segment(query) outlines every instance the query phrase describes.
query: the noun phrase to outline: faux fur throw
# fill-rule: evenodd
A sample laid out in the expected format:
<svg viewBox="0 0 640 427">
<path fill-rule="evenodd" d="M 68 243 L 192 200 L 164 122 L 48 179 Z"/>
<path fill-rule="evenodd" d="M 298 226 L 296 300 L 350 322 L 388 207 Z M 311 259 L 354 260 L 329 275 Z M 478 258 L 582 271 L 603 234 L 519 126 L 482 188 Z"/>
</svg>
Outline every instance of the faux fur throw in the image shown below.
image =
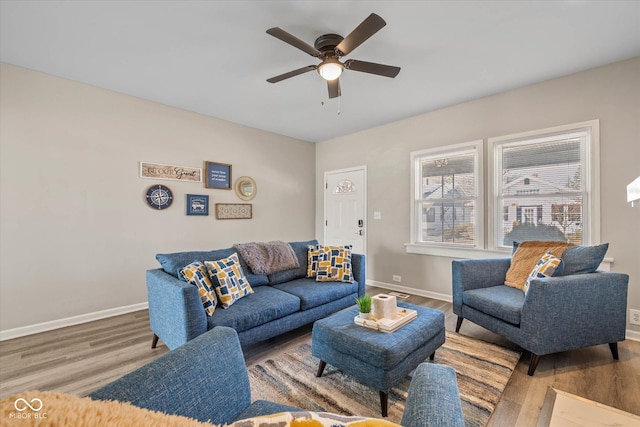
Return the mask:
<svg viewBox="0 0 640 427">
<path fill-rule="evenodd" d="M 525 241 L 520 244 L 512 257 L 510 268 L 507 272 L 504 284 L 524 291 L 524 286 L 527 279 L 536 264 L 546 252 L 550 252 L 557 257 L 561 259 L 563 252 L 570 246 L 574 245 L 570 243 L 553 241 Z"/>
<path fill-rule="evenodd" d="M 0 418 L 3 426 L 7 426 L 96 427 L 211 427 L 216 425 L 177 415 L 169 415 L 140 408 L 125 402 L 94 400 L 73 395 L 54 392 L 29 391 L 0 400 Z M 329 413 L 299 411 L 301 412 L 286 412 L 241 420 L 227 426 L 230 427 L 258 427 L 267 426 L 290 427 L 400 427 L 399 425 L 382 419 L 343 416 Z"/>
<path fill-rule="evenodd" d="M 77 426 L 89 427 L 96 426 L 137 427 L 143 426 L 158 427 L 212 427 L 210 423 L 203 423 L 193 419 L 175 415 L 169 415 L 140 408 L 127 403 L 112 401 L 98 401 L 69 394 L 49 392 L 28 391 L 0 400 L 0 418 L 2 425 L 13 426 L 52 426 L 56 427 Z"/>
<path fill-rule="evenodd" d="M 270 242 L 255 242 L 239 244 L 235 244 L 234 246 L 249 266 L 254 274 L 268 275 L 276 272 L 300 267 L 295 253 L 292 248 L 288 243 L 281 241 L 272 241 Z"/>
</svg>

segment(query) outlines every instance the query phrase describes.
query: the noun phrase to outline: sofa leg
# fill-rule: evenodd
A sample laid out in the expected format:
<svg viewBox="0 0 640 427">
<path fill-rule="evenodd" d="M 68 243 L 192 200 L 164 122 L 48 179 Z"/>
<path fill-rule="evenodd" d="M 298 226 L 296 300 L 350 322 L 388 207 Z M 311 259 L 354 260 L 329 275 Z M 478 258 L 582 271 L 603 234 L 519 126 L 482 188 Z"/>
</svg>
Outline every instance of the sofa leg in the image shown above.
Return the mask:
<svg viewBox="0 0 640 427">
<path fill-rule="evenodd" d="M 455 332 L 459 332 L 461 326 L 464 319 L 460 316 L 458 316 L 456 326 Z"/>
<path fill-rule="evenodd" d="M 616 342 L 612 342 L 614 343 L 609 343 L 609 345 L 612 355 L 615 360 L 619 360 L 618 347 L 618 343 Z"/>
<path fill-rule="evenodd" d="M 320 360 L 318 368 L 316 375 L 316 377 L 321 377 L 326 366 L 326 362 L 322 360 Z"/>
<path fill-rule="evenodd" d="M 429 356 L 430 361 L 434 361 L 435 357 L 435 352 L 433 353 Z"/>
<path fill-rule="evenodd" d="M 529 376 L 533 376 L 539 362 L 541 356 L 531 353 L 531 360 L 529 365 L 528 374 Z"/>
<path fill-rule="evenodd" d="M 152 344 L 151 348 L 154 349 L 156 348 L 159 338 L 154 332 L 152 343 Z"/>
</svg>

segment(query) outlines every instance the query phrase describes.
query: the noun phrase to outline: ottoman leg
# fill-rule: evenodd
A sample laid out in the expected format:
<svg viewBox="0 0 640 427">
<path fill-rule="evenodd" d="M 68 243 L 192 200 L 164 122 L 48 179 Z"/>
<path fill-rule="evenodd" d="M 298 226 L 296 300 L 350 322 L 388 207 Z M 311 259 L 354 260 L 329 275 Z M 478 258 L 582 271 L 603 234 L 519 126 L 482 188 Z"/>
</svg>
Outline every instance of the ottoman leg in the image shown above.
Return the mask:
<svg viewBox="0 0 640 427">
<path fill-rule="evenodd" d="M 321 377 L 324 370 L 326 366 L 326 362 L 322 360 L 320 360 L 318 369 L 316 375 L 316 377 Z"/>
<path fill-rule="evenodd" d="M 388 415 L 388 393 L 381 391 L 380 392 L 380 397 L 381 409 L 382 417 L 387 417 Z"/>
</svg>

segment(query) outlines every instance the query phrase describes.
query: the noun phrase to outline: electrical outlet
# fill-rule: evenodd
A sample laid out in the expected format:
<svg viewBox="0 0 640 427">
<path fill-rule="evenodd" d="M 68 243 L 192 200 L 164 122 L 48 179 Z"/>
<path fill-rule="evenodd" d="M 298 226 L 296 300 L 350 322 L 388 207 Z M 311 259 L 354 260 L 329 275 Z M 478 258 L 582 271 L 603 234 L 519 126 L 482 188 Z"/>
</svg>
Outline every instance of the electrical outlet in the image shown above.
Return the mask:
<svg viewBox="0 0 640 427">
<path fill-rule="evenodd" d="M 402 280 L 400 275 L 393 275 L 392 280 L 393 278 L 393 281 L 397 282 L 401 282 L 401 280 Z"/>
<path fill-rule="evenodd" d="M 629 319 L 630 324 L 639 325 L 640 325 L 640 310 L 629 309 L 630 315 L 630 321 Z"/>
</svg>

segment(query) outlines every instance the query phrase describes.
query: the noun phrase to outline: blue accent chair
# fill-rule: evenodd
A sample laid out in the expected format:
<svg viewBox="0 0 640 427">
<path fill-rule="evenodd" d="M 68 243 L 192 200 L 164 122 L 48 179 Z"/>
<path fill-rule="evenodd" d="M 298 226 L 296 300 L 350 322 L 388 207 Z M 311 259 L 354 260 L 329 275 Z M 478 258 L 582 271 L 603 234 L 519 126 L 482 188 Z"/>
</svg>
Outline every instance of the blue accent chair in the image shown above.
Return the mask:
<svg viewBox="0 0 640 427">
<path fill-rule="evenodd" d="M 617 342 L 625 340 L 628 275 L 620 273 L 597 271 L 593 273 L 533 279 L 527 294 L 518 289 L 504 285 L 505 277 L 511 263 L 511 258 L 453 260 L 452 264 L 453 312 L 458 316 L 456 332 L 460 330 L 463 319 L 467 319 L 511 341 L 531 353 L 528 375 L 533 375 L 541 356 L 549 354 L 608 343 L 614 359 L 618 359 Z"/>
<path fill-rule="evenodd" d="M 301 409 L 265 400 L 252 402 L 249 379 L 237 332 L 233 328 L 218 326 L 204 333 L 146 365 L 88 395 L 95 400 L 112 400 L 130 403 L 138 407 L 173 415 L 178 415 L 216 424 L 226 424 L 248 418 L 282 412 L 297 411 Z M 405 427 L 432 426 L 465 427 L 454 368 L 447 366 L 424 362 L 416 370 L 412 379 L 401 423 Z"/>
</svg>

